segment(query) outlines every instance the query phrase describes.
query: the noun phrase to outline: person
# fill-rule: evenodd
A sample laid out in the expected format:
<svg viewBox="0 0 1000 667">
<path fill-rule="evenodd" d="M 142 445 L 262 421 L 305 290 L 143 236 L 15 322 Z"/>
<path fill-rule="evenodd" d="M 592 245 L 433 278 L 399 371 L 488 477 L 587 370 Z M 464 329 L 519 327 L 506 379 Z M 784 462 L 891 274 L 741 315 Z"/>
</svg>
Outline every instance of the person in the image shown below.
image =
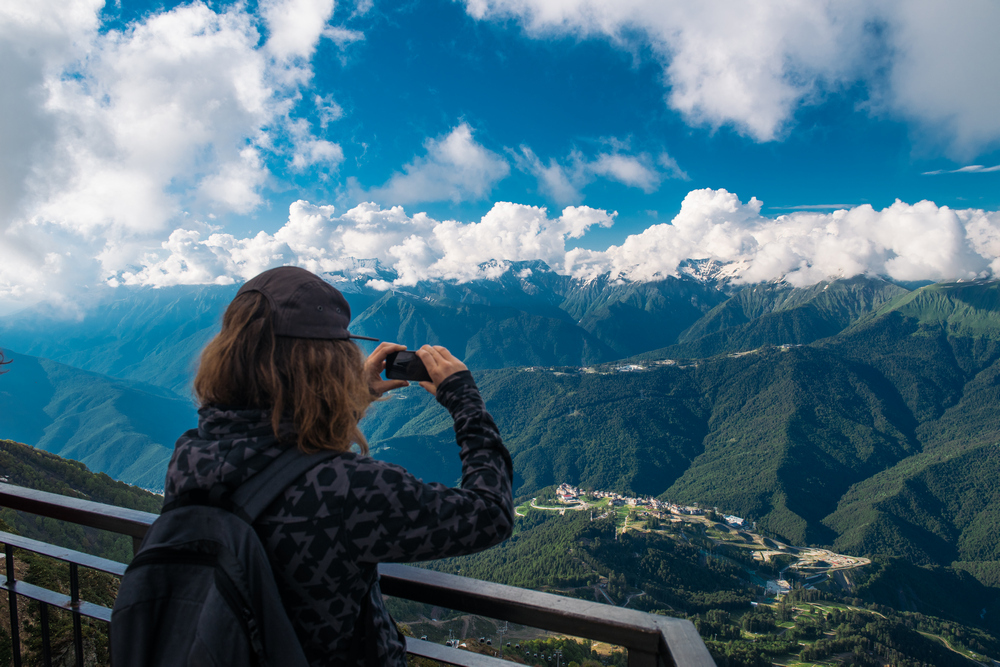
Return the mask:
<svg viewBox="0 0 1000 667">
<path fill-rule="evenodd" d="M 225 312 L 220 333 L 204 348 L 193 388 L 200 405 L 198 427 L 183 434 L 177 442 L 166 476 L 164 504 L 184 493 L 214 487 L 219 481 L 234 488 L 262 470 L 288 446 L 308 452 L 330 449 L 340 452 L 307 472 L 271 504 L 254 526 L 269 556 L 284 604 L 310 665 L 405 665 L 405 643 L 386 609 L 378 583 L 378 562 L 411 562 L 474 553 L 501 542 L 511 535 L 513 518 L 511 458 L 466 366 L 443 347 L 425 345 L 416 352 L 432 379 L 419 383 L 451 413 L 462 466 L 460 489 L 421 481 L 397 465 L 368 457 L 368 446 L 358 423 L 373 399 L 409 383 L 381 378 L 387 354 L 406 347 L 383 342 L 365 359 L 348 330 L 351 310 L 341 293 L 317 276 L 301 268 L 283 267 L 266 271 L 244 284 Z"/>
</svg>

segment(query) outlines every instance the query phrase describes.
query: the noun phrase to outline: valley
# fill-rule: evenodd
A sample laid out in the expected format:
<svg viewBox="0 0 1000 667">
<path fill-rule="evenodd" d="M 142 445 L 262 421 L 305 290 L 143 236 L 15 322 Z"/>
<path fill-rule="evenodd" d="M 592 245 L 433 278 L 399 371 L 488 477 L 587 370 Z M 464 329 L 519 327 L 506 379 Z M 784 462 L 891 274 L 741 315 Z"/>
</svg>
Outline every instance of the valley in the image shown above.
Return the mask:
<svg viewBox="0 0 1000 667">
<path fill-rule="evenodd" d="M 741 517 L 721 514 L 717 508 L 704 508 L 699 504 L 685 506 L 650 498 L 633 497 L 597 490 L 585 492 L 563 482 L 556 488 L 554 502 L 551 506 L 538 504 L 538 496 L 514 509 L 519 517 L 531 510 L 556 512 L 563 516 L 568 511 L 590 512 L 591 520 L 613 517 L 619 534 L 634 531 L 651 531 L 677 535 L 683 541 L 707 548 L 707 552 L 725 554 L 734 549 L 740 555 L 733 560 L 746 565 L 748 558 L 770 567 L 773 579 L 756 578 L 764 582 L 761 598 L 777 598 L 791 592 L 794 582 L 800 582 L 807 590 L 831 580 L 848 592 L 852 589 L 846 572 L 870 564 L 871 559 L 843 554 L 820 548 L 796 547 L 758 533 Z M 681 530 L 661 531 L 664 521 Z"/>
<path fill-rule="evenodd" d="M 731 525 L 738 517 L 716 515 L 714 508 L 655 507 L 652 499 L 622 498 L 613 493 L 589 492 L 586 498 L 560 499 L 566 486 L 547 489 L 544 495 L 525 499 L 518 507 L 518 523 L 513 540 L 485 553 L 426 564 L 433 569 L 545 590 L 618 606 L 639 608 L 693 620 L 720 665 L 832 665 L 846 662 L 873 667 L 887 664 L 961 666 L 992 663 L 992 656 L 1000 655 L 997 636 L 971 625 L 924 614 L 899 611 L 870 597 L 873 581 L 884 574 L 884 565 L 816 549 L 797 548 Z M 417 636 L 491 655 L 503 653 L 505 659 L 524 664 L 552 665 L 558 650 L 579 664 L 625 665 L 623 653 L 615 647 L 431 607 L 390 600 L 393 615 Z M 767 576 L 784 581 L 789 588 L 771 592 Z M 752 559 L 747 553 L 771 551 L 768 561 Z"/>
<path fill-rule="evenodd" d="M 780 282 L 744 286 L 693 273 L 642 283 L 601 278 L 584 284 L 553 273 L 540 263 L 499 263 L 491 279 L 416 284 L 402 290 L 374 291 L 359 274 L 329 275 L 354 307 L 353 331 L 409 345 L 443 344 L 467 361 L 514 460 L 519 527 L 511 541 L 470 560 L 433 566 L 496 581 L 689 617 L 708 629 L 754 643 L 741 627 L 752 601 L 776 611 L 763 589 L 803 607 L 798 615 L 848 615 L 810 639 L 804 645 L 851 636 L 900 650 L 892 632 L 922 646 L 918 637 L 990 655 L 1000 623 L 1000 440 L 1000 281 L 911 286 L 862 275 L 799 288 Z M 41 309 L 0 317 L 0 346 L 13 362 L 0 380 L 0 436 L 19 440 L 146 489 L 159 490 L 172 442 L 198 419 L 189 389 L 198 351 L 213 333 L 234 286 L 177 286 L 160 290 L 117 288 L 114 301 L 92 306 L 79 319 L 65 320 Z M 410 386 L 372 404 L 361 424 L 374 456 L 400 464 L 426 481 L 456 484 L 460 473 L 449 416 L 420 387 Z M 783 634 L 738 649 L 759 657 L 725 664 L 765 664 L 760 643 L 777 642 L 765 660 L 790 665 Z M 555 502 L 560 483 L 604 495 L 573 507 Z M 679 511 L 688 507 L 720 508 L 745 521 L 741 528 L 718 516 Z M 983 649 L 955 640 L 946 625 Z M 833 599 L 798 599 L 814 590 Z M 628 497 L 649 503 L 629 507 Z"/>
</svg>

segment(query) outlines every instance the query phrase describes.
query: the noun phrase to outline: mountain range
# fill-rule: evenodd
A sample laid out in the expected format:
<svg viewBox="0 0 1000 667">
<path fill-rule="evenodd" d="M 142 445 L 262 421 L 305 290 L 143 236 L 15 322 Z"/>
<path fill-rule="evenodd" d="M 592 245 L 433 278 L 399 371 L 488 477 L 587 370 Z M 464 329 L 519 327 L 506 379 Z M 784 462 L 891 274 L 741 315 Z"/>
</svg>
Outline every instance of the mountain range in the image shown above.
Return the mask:
<svg viewBox="0 0 1000 667">
<path fill-rule="evenodd" d="M 359 262 L 351 271 L 326 276 L 346 294 L 354 312 L 352 331 L 414 346 L 427 342 L 446 345 L 472 367 L 515 460 L 517 494 L 529 494 L 559 482 L 712 505 L 759 522 L 760 528 L 800 544 L 818 544 L 861 555 L 903 556 L 914 563 L 963 569 L 989 586 L 1000 586 L 1000 498 L 992 482 L 1000 471 L 1000 284 L 994 281 L 916 286 L 861 276 L 800 288 L 781 282 L 742 286 L 727 280 L 725 270 L 708 262 L 691 262 L 680 276 L 642 284 L 605 277 L 584 283 L 556 274 L 540 263 L 497 263 L 483 268 L 489 278 L 463 283 L 436 282 L 378 291 L 368 281 L 394 277 L 375 262 Z M 109 301 L 91 306 L 76 320 L 39 308 L 0 318 L 0 344 L 15 359 L 0 384 L 0 437 L 19 439 L 155 491 L 173 439 L 196 420 L 188 389 L 198 351 L 213 333 L 236 286 L 182 286 L 167 288 L 117 288 Z M 448 416 L 419 387 L 409 387 L 372 406 L 362 425 L 377 456 L 398 462 L 424 478 L 453 483 L 459 474 Z"/>
</svg>

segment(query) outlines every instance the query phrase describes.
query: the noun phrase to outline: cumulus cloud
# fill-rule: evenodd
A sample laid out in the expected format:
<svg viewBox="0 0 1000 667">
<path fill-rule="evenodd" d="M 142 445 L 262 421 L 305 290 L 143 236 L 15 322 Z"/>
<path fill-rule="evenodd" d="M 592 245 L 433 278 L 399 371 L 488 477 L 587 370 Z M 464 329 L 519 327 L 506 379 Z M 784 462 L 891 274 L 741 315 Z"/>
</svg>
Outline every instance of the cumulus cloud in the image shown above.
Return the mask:
<svg viewBox="0 0 1000 667">
<path fill-rule="evenodd" d="M 968 279 L 998 274 L 1000 267 L 1000 213 L 972 209 L 954 210 L 926 201 L 911 205 L 899 201 L 879 212 L 867 205 L 827 213 L 799 212 L 772 218 L 759 215 L 762 203 L 753 197 L 745 204 L 728 191 L 706 189 L 689 192 L 672 223 L 655 225 L 602 252 L 576 248 L 567 253 L 565 271 L 583 279 L 606 273 L 633 280 L 648 280 L 677 274 L 680 263 L 686 259 L 711 259 L 733 265 L 738 282 L 756 282 L 782 278 L 802 287 L 833 277 L 848 277 L 860 274 L 880 275 L 903 281 Z"/>
<path fill-rule="evenodd" d="M 262 0 L 259 4 L 259 10 L 269 32 L 265 48 L 278 59 L 301 58 L 310 58 L 334 10 L 334 0 Z"/>
<path fill-rule="evenodd" d="M 569 240 L 582 238 L 593 226 L 610 227 L 616 215 L 587 207 L 567 207 L 555 218 L 543 208 L 500 202 L 477 222 L 437 221 L 422 213 L 410 216 L 399 206 L 384 209 L 373 203 L 362 204 L 338 216 L 332 206 L 315 206 L 301 200 L 291 205 L 288 221 L 277 233 L 240 238 L 206 229 L 177 229 L 161 247 L 143 258 L 141 270 L 121 272 L 114 282 L 162 286 L 183 283 L 225 283 L 246 279 L 274 265 L 296 264 L 318 272 L 352 271 L 359 259 L 376 259 L 399 275 L 393 284 L 378 279 L 370 284 L 381 289 L 429 280 L 465 281 L 491 277 L 505 268 L 502 261 L 541 260 L 558 272 L 586 281 L 602 275 L 638 282 L 680 275 L 684 259 L 711 259 L 728 265 L 727 272 L 737 282 L 749 283 L 782 279 L 801 287 L 832 278 L 863 274 L 884 276 L 903 281 L 968 279 L 1000 275 L 1000 212 L 949 209 L 927 201 L 909 204 L 898 201 L 881 211 L 865 205 L 824 213 L 803 210 L 774 218 L 761 215 L 762 202 L 754 198 L 745 203 L 728 191 L 704 189 L 688 193 L 678 214 L 670 223 L 656 224 L 603 251 L 567 247 Z"/>
<path fill-rule="evenodd" d="M 470 200 L 480 200 L 486 197 L 497 183 L 509 174 L 509 165 L 503 157 L 487 149 L 474 140 L 472 127 L 462 122 L 443 137 L 427 139 L 424 143 L 426 155 L 417 157 L 392 176 L 383 186 L 368 191 L 367 196 L 380 201 L 404 204 L 448 200 L 455 202 Z"/>
<path fill-rule="evenodd" d="M 530 147 L 522 145 L 519 153 L 513 153 L 515 165 L 519 170 L 532 175 L 538 180 L 539 188 L 545 195 L 562 204 L 583 201 L 582 188 L 598 179 L 602 178 L 640 189 L 648 194 L 656 191 L 664 178 L 676 178 L 688 180 L 688 176 L 667 153 L 661 153 L 657 161 L 664 171 L 658 170 L 652 158 L 647 153 L 631 154 L 627 153 L 627 145 L 616 141 L 609 141 L 612 150 L 587 158 L 580 150 L 573 150 L 568 157 L 561 161 L 551 158 L 544 164 Z"/>
<path fill-rule="evenodd" d="M 725 271 L 735 282 L 750 283 L 781 279 L 802 287 L 827 279 L 862 274 L 884 276 L 901 281 L 970 279 L 1000 275 L 1000 212 L 972 209 L 956 210 L 926 201 L 910 204 L 899 201 L 879 211 L 866 204 L 829 212 L 802 210 L 773 218 L 761 215 L 762 202 L 753 197 L 745 203 L 727 190 L 691 190 L 671 223 L 655 224 L 602 251 L 570 246 L 594 227 L 611 227 L 616 214 L 583 206 L 568 206 L 556 215 L 538 207 L 500 201 L 478 221 L 435 220 L 424 213 L 407 214 L 401 205 L 385 208 L 369 201 L 339 214 L 334 207 L 299 201 L 291 204 L 287 221 L 277 232 L 238 237 L 194 220 L 154 246 L 125 242 L 109 244 L 95 238 L 85 244 L 81 252 L 55 250 L 71 247 L 75 237 L 57 225 L 41 223 L 49 243 L 33 249 L 39 260 L 26 262 L 27 253 L 17 248 L 4 256 L 12 278 L 5 286 L 0 301 L 29 298 L 38 285 L 46 287 L 48 299 L 70 303 L 77 292 L 109 285 L 227 284 L 242 281 L 270 267 L 292 264 L 317 272 L 347 272 L 357 275 L 361 260 L 377 260 L 397 274 L 392 283 L 370 275 L 369 285 L 378 289 L 411 285 L 426 280 L 466 281 L 497 276 L 509 261 L 541 260 L 558 272 L 585 281 L 605 274 L 616 280 L 649 281 L 682 274 L 687 259 L 711 259 L 726 265 Z M 124 267 L 109 275 L 106 266 Z"/>
<path fill-rule="evenodd" d="M 542 260 L 559 271 L 566 255 L 566 240 L 580 238 L 591 226 L 611 226 L 615 214 L 586 207 L 566 207 L 558 217 L 550 218 L 546 209 L 504 202 L 498 203 L 478 222 L 437 221 L 421 213 L 409 217 L 399 205 L 385 210 L 373 203 L 364 203 L 338 216 L 332 206 L 314 206 L 302 200 L 291 205 L 287 223 L 273 235 L 262 232 L 255 236 L 239 239 L 229 234 L 196 229 L 176 229 L 162 247 L 144 256 L 141 270 L 119 272 L 112 283 L 164 286 L 178 284 L 226 284 L 245 279 L 273 266 L 295 264 L 317 272 L 336 272 L 354 267 L 357 259 L 377 259 L 399 273 L 395 285 L 412 285 L 419 281 L 437 279 L 465 281 L 492 275 L 481 266 L 491 260 Z"/>
<path fill-rule="evenodd" d="M 261 191 L 271 177 L 270 163 L 287 163 L 293 170 L 334 169 L 344 159 L 340 145 L 316 136 L 306 121 L 294 118 L 291 111 L 313 73 L 307 60 L 324 33 L 334 0 L 271 0 L 260 4 L 261 17 L 249 14 L 241 2 L 214 9 L 199 1 L 151 14 L 121 30 L 101 30 L 101 0 L 40 0 L 28 3 L 0 3 L 0 82 L 5 92 L 0 101 L 0 240 L 5 250 L 0 267 L 0 294 L 28 299 L 63 289 L 61 279 L 87 267 L 88 278 L 118 273 L 151 246 L 156 248 L 167 233 L 190 213 L 204 219 L 213 214 L 248 214 L 263 203 Z M 332 99 L 319 101 L 321 124 L 329 123 L 339 111 Z M 47 267 L 35 284 L 25 280 L 31 266 Z M 261 27 L 268 35 L 261 45 Z M 93 275 L 94 261 L 102 268 Z"/>
<path fill-rule="evenodd" d="M 887 1 L 884 13 L 888 36 L 893 52 L 884 98 L 875 99 L 878 105 L 914 122 L 935 141 L 945 144 L 956 157 L 972 157 L 1000 144 L 1000 79 L 1000 42 L 996 35 L 996 26 L 1000 25 L 1000 4 L 989 0 L 971 0 L 960 3 L 943 3 L 932 0 Z"/>
<path fill-rule="evenodd" d="M 870 90 L 869 109 L 909 119 L 927 140 L 946 145 L 955 155 L 972 155 L 988 150 L 1000 140 L 1000 67 L 1000 40 L 995 39 L 995 28 L 1000 22 L 1000 5 L 990 0 L 971 0 L 955 7 L 935 0 L 896 0 L 817 2 L 770 0 L 750 3 L 728 0 L 689 2 L 682 0 L 632 0 L 612 3 L 605 0 L 464 0 L 467 12 L 476 19 L 518 20 L 532 37 L 571 35 L 583 38 L 600 37 L 636 54 L 648 49 L 662 65 L 667 104 L 684 116 L 689 123 L 716 128 L 726 124 L 759 141 L 779 140 L 788 129 L 798 108 L 860 82 Z"/>
</svg>

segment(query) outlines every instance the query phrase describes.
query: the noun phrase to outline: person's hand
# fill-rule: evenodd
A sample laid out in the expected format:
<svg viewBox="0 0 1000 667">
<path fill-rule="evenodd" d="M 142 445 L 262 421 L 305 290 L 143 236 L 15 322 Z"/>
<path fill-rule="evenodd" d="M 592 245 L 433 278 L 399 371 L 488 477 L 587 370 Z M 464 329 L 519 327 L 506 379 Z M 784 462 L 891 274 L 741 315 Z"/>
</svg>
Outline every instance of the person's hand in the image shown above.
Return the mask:
<svg viewBox="0 0 1000 667">
<path fill-rule="evenodd" d="M 384 380 L 381 376 L 386 364 L 386 358 L 390 353 L 405 350 L 405 346 L 397 343 L 381 342 L 369 356 L 364 363 L 364 375 L 368 382 L 369 388 L 373 395 L 380 396 L 388 391 L 410 385 L 406 380 Z"/>
<path fill-rule="evenodd" d="M 431 381 L 421 381 L 420 386 L 430 393 L 436 396 L 438 386 L 447 378 L 457 372 L 467 370 L 467 366 L 460 360 L 455 357 L 443 346 L 435 346 L 425 345 L 415 352 L 418 357 L 423 363 L 432 379 Z"/>
</svg>

